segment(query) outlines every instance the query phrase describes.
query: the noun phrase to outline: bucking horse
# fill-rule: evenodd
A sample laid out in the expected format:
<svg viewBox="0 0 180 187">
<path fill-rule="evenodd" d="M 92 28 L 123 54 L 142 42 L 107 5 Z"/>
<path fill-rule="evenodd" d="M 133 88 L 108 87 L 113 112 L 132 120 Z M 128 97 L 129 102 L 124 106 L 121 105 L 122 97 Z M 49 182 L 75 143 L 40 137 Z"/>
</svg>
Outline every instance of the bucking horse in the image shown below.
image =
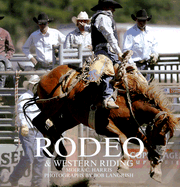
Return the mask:
<svg viewBox="0 0 180 187">
<path fill-rule="evenodd" d="M 33 119 L 32 123 L 37 129 L 41 131 L 44 136 L 51 138 L 52 144 L 48 149 L 52 154 L 54 151 L 54 145 L 56 142 L 66 130 L 70 129 L 81 123 L 84 125 L 94 129 L 98 134 L 110 137 L 115 137 L 119 138 L 119 145 L 122 147 L 124 143 L 128 138 L 135 137 L 139 138 L 143 143 L 148 152 L 148 158 L 150 162 L 150 176 L 157 181 L 161 181 L 162 172 L 161 171 L 161 166 L 169 139 L 173 137 L 174 130 L 179 121 L 174 116 L 169 106 L 169 102 L 166 96 L 153 81 L 149 86 L 137 69 L 127 63 L 127 57 L 129 53 L 128 52 L 123 55 L 124 61 L 120 65 L 116 64 L 113 69 L 109 66 L 110 60 L 103 55 L 99 55 L 92 62 L 87 63 L 81 68 L 76 68 L 69 65 L 62 65 L 55 68 L 42 76 L 40 81 L 37 86 L 37 91 L 33 100 L 27 102 L 24 106 L 24 112 L 27 106 L 36 103 L 41 111 L 39 115 Z M 112 81 L 114 88 L 114 95 L 115 103 L 120 107 L 117 109 L 107 109 L 103 105 L 102 95 L 103 93 L 104 85 L 100 78 L 109 74 L 114 74 L 114 78 Z M 62 154 L 67 155 L 67 152 L 62 142 L 61 144 L 60 142 L 59 149 Z M 123 155 L 120 159 L 124 161 L 129 160 L 129 156 L 124 153 L 122 148 Z M 49 120 L 54 124 L 47 127 L 46 121 Z M 57 155 L 55 159 L 66 159 Z M 146 130 L 141 129 L 144 124 L 146 124 Z M 138 144 L 136 140 L 130 139 L 133 143 Z M 94 66 L 101 67 L 99 71 Z M 62 165 L 56 169 L 62 169 Z M 99 65 L 98 61 L 103 65 Z M 119 168 L 124 167 L 120 165 Z"/>
</svg>

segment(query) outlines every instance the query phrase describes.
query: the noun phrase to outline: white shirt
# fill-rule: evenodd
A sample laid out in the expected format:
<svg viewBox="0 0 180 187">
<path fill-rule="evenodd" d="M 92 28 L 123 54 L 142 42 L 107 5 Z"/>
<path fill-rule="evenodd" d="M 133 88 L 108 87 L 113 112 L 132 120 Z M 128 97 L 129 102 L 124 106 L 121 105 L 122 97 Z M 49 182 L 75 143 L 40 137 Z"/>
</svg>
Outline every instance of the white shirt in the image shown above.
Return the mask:
<svg viewBox="0 0 180 187">
<path fill-rule="evenodd" d="M 64 44 L 64 48 L 68 49 L 71 48 L 77 48 L 79 44 L 82 44 L 82 48 L 86 48 L 90 45 L 92 45 L 91 38 L 91 34 L 90 32 L 86 32 L 86 31 L 82 34 L 79 29 L 80 28 L 76 28 L 75 30 L 71 32 L 66 36 L 66 40 Z"/>
<path fill-rule="evenodd" d="M 143 60 L 147 60 L 150 59 L 150 55 L 153 53 L 157 54 L 158 56 L 157 47 L 158 44 L 153 34 L 153 32 L 151 28 L 147 26 L 145 27 L 145 31 L 141 31 L 137 26 L 137 24 L 136 24 L 128 30 L 126 32 L 124 35 L 123 48 L 123 52 L 127 51 L 128 50 L 132 50 L 133 52 L 133 54 L 129 62 L 132 63 L 135 61 Z"/>
<path fill-rule="evenodd" d="M 18 120 L 18 126 L 23 126 L 21 125 L 27 124 L 28 126 L 28 128 L 33 128 L 33 127 L 32 123 L 31 123 L 28 118 L 28 123 L 24 115 L 23 110 L 23 108 L 24 104 L 29 100 L 23 100 L 26 99 L 33 98 L 34 94 L 33 96 L 33 93 L 29 90 L 23 94 L 19 97 L 17 106 Z M 27 115 L 29 116 L 32 121 L 40 112 L 40 111 L 36 104 L 32 104 L 34 105 L 29 106 L 26 110 Z"/>
<path fill-rule="evenodd" d="M 50 28 L 48 27 L 46 34 L 41 34 L 43 33 L 39 30 L 33 32 L 27 40 L 22 48 L 22 50 L 29 60 L 30 59 L 34 56 L 30 53 L 30 48 L 31 46 L 35 46 L 37 60 L 43 62 L 48 63 L 53 61 L 52 54 L 52 45 L 59 45 L 65 41 L 65 35 L 64 35 L 59 31 L 56 29 Z"/>
<path fill-rule="evenodd" d="M 94 24 L 98 31 L 101 32 L 106 39 L 108 43 L 109 43 L 113 50 L 116 54 L 119 54 L 121 51 L 120 47 L 118 46 L 118 42 L 114 35 L 114 32 L 112 26 L 112 21 L 110 17 L 106 15 L 102 14 L 98 15 L 95 21 L 95 24 Z M 107 13 L 111 16 L 113 16 L 112 12 L 110 10 L 105 12 Z M 96 11 L 99 12 L 103 12 L 101 9 L 100 11 Z"/>
</svg>

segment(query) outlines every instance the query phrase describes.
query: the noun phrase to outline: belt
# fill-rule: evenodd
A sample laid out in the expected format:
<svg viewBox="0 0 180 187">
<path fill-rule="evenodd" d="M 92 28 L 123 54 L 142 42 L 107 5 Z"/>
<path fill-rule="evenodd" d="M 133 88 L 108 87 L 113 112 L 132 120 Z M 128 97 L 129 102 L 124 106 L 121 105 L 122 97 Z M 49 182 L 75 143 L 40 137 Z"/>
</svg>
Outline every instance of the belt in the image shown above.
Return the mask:
<svg viewBox="0 0 180 187">
<path fill-rule="evenodd" d="M 96 46 L 94 51 L 98 51 L 103 49 L 107 49 L 109 45 L 107 44 L 109 43 L 101 43 Z"/>
<path fill-rule="evenodd" d="M 107 52 L 108 48 L 111 53 L 115 53 L 109 43 L 101 43 L 96 46 L 94 51 L 105 50 L 106 50 Z"/>
</svg>

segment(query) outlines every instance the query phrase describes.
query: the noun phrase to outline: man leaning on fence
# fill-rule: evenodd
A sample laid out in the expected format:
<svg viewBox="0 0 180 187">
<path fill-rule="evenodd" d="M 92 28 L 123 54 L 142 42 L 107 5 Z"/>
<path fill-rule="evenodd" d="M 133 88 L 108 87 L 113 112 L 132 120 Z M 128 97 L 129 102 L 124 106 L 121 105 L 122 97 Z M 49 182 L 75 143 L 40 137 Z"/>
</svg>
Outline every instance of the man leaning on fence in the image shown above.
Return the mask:
<svg viewBox="0 0 180 187">
<path fill-rule="evenodd" d="M 34 65 L 35 70 L 48 70 L 53 68 L 53 55 L 52 57 L 53 49 L 53 45 L 59 45 L 64 43 L 65 39 L 65 35 L 64 35 L 59 31 L 57 29 L 49 28 L 49 24 L 52 20 L 53 19 L 49 19 L 47 15 L 44 13 L 40 13 L 37 18 L 35 16 L 33 19 L 38 26 L 39 26 L 39 30 L 36 31 L 32 33 L 25 43 L 22 49 L 24 53 L 27 57 Z M 31 46 L 34 46 L 36 51 L 36 57 L 35 57 L 31 54 L 30 49 Z"/>
<path fill-rule="evenodd" d="M 43 136 L 36 128 L 35 129 L 30 121 L 30 120 L 26 119 L 23 112 L 23 105 L 28 101 L 25 99 L 33 98 L 34 94 L 33 94 L 35 87 L 36 84 L 40 79 L 38 75 L 34 75 L 30 76 L 29 80 L 23 82 L 23 86 L 27 91 L 19 97 L 18 102 L 17 110 L 18 116 L 18 126 L 21 126 L 19 136 L 22 146 L 24 152 L 24 156 L 21 157 L 19 163 L 17 164 L 9 178 L 9 182 L 11 183 L 11 186 L 18 186 L 19 181 L 25 173 L 25 172 L 30 166 L 31 163 L 32 165 L 32 174 L 31 185 L 32 187 L 36 187 L 36 186 L 40 187 L 42 179 L 43 170 L 46 159 L 44 156 L 41 149 L 41 155 L 43 155 L 42 157 L 35 157 L 35 155 L 37 151 L 37 143 L 36 138 L 43 138 Z M 27 114 L 31 120 L 37 116 L 40 112 L 39 109 L 35 103 L 34 105 L 32 105 L 26 110 Z M 45 145 L 45 142 L 40 142 L 44 145 Z M 25 187 L 27 184 L 26 182 Z"/>
<path fill-rule="evenodd" d="M 13 43 L 10 35 L 9 32 L 2 28 L 0 28 L 0 71 L 8 71 L 13 70 L 13 67 L 11 62 L 10 61 L 10 60 L 13 55 L 15 51 Z M 6 75 L 0 75 L 0 88 L 3 88 L 5 85 L 6 79 Z M 5 16 L 0 16 L 0 20 L 2 20 L 4 17 Z"/>
<path fill-rule="evenodd" d="M 139 70 L 148 70 L 148 66 L 151 64 L 155 64 L 157 62 L 158 58 L 157 46 L 158 44 L 155 37 L 152 29 L 148 26 L 146 26 L 147 22 L 151 20 L 152 16 L 148 16 L 146 11 L 147 10 L 144 9 L 140 10 L 136 13 L 136 17 L 133 13 L 131 16 L 134 21 L 136 21 L 136 24 L 128 30 L 126 32 L 124 35 L 123 49 L 123 53 L 124 52 L 128 50 L 132 50 L 133 54 L 130 60 L 131 63 L 134 62 Z M 144 74 L 144 77 L 145 75 L 148 82 L 150 79 L 150 74 Z"/>
</svg>

